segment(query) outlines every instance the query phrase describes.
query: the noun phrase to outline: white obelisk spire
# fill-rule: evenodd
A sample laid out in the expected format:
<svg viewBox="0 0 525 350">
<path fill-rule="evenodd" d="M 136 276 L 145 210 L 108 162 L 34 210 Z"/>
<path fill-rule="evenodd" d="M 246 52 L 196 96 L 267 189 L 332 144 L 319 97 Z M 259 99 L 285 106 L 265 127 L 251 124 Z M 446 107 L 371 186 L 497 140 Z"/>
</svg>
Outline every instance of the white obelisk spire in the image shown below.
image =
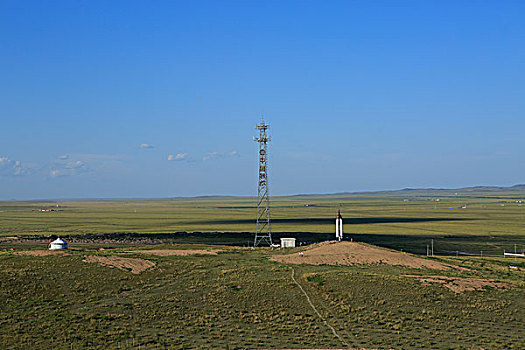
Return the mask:
<svg viewBox="0 0 525 350">
<path fill-rule="evenodd" d="M 337 241 L 341 241 L 343 238 L 343 220 L 340 211 L 340 209 L 336 218 L 336 239 Z"/>
</svg>

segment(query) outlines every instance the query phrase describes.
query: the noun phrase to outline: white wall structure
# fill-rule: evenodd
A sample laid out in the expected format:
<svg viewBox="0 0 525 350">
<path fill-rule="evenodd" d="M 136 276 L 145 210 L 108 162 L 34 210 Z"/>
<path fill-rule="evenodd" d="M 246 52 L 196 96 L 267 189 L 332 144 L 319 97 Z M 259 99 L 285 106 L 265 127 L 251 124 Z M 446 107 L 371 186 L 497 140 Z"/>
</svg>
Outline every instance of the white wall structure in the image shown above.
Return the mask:
<svg viewBox="0 0 525 350">
<path fill-rule="evenodd" d="M 281 247 L 286 248 L 295 247 L 296 245 L 296 238 L 282 238 L 280 239 L 281 243 Z"/>
<path fill-rule="evenodd" d="M 336 218 L 336 233 L 335 231 L 337 241 L 341 241 L 343 238 L 343 219 L 339 210 L 337 217 Z"/>
<path fill-rule="evenodd" d="M 67 249 L 67 243 L 61 239 L 59 238 L 49 244 L 49 250 L 54 250 Z"/>
<path fill-rule="evenodd" d="M 510 256 L 511 257 L 525 257 L 525 253 L 512 253 L 504 252 L 504 257 Z"/>
</svg>

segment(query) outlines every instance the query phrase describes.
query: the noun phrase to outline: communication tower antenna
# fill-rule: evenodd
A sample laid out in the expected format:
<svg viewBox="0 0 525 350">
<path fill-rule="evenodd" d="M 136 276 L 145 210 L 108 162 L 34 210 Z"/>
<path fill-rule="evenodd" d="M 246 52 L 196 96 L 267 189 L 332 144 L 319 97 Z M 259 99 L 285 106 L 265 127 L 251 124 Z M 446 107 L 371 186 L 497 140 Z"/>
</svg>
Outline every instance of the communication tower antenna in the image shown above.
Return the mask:
<svg viewBox="0 0 525 350">
<path fill-rule="evenodd" d="M 270 213 L 269 191 L 268 182 L 268 144 L 271 140 L 268 134 L 269 125 L 265 123 L 262 117 L 261 123 L 255 127 L 259 131 L 259 135 L 253 139 L 259 143 L 259 150 L 258 157 L 259 161 L 258 182 L 257 210 L 256 223 L 256 230 L 254 244 L 254 248 L 261 244 L 265 243 L 271 246 L 272 244 L 271 232 Z"/>
</svg>

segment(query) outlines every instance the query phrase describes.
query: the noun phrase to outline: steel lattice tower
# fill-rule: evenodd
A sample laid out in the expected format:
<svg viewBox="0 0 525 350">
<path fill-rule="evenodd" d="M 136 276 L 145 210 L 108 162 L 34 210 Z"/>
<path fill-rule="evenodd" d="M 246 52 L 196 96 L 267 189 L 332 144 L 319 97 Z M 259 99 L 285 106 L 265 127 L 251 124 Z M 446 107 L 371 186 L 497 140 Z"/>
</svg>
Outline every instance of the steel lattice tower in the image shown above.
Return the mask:
<svg viewBox="0 0 525 350">
<path fill-rule="evenodd" d="M 259 160 L 258 185 L 257 211 L 256 224 L 256 230 L 254 243 L 254 247 L 256 247 L 260 244 L 265 242 L 271 246 L 272 244 L 271 234 L 270 213 L 269 191 L 268 184 L 268 144 L 271 139 L 268 135 L 268 131 L 269 125 L 262 120 L 260 124 L 255 127 L 259 132 L 259 136 L 253 139 L 259 143 L 259 152 L 258 156 Z"/>
</svg>

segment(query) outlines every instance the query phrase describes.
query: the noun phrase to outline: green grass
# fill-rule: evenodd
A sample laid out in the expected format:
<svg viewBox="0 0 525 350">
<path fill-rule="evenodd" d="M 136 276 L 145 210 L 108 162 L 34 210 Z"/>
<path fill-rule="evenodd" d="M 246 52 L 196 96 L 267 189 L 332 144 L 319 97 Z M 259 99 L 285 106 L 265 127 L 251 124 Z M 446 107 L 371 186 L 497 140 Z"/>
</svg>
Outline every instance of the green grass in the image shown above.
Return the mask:
<svg viewBox="0 0 525 350">
<path fill-rule="evenodd" d="M 65 349 L 124 349 L 271 348 L 325 348 L 342 346 L 311 309 L 304 296 L 291 279 L 291 267 L 268 261 L 267 257 L 284 251 L 255 250 L 230 247 L 218 256 L 146 257 L 158 263 L 155 268 L 138 275 L 104 266 L 82 262 L 83 256 L 91 254 L 114 254 L 141 245 L 145 248 L 165 248 L 175 241 L 181 249 L 206 248 L 206 244 L 250 245 L 253 239 L 255 202 L 252 198 L 218 198 L 192 199 L 85 201 L 60 202 L 60 211 L 40 212 L 35 210 L 54 206 L 56 202 L 0 202 L 0 348 Z M 439 274 L 435 271 L 425 271 L 389 266 L 294 266 L 297 278 L 323 316 L 351 346 L 374 348 L 468 349 L 472 348 L 515 349 L 522 347 L 525 332 L 524 259 L 501 259 L 501 250 L 525 249 L 525 209 L 512 202 L 522 198 L 520 193 L 477 192 L 459 193 L 439 192 L 440 202 L 432 201 L 436 194 L 425 190 L 353 195 L 280 197 L 271 199 L 274 237 L 287 236 L 297 237 L 299 243 L 333 239 L 333 220 L 338 209 L 342 210 L 347 238 L 423 255 L 432 238 L 440 260 L 466 267 L 471 271 L 438 273 L 457 276 L 495 279 L 513 284 L 515 288 L 504 290 L 491 289 L 457 294 L 439 285 L 423 285 L 415 279 L 405 278 L 402 274 Z M 44 249 L 49 235 L 65 236 L 70 242 L 70 255 L 36 257 L 11 254 L 7 249 Z M 485 256 L 462 256 L 456 251 L 478 253 L 484 250 Z M 9 241 L 12 236 L 29 237 L 26 241 Z M 498 251 L 499 256 L 486 257 L 489 251 Z M 510 264 L 518 266 L 518 270 L 509 269 Z M 117 249 L 97 251 L 101 247 Z M 297 253 L 299 247 L 288 251 Z"/>
<path fill-rule="evenodd" d="M 447 235 L 512 235 L 522 231 L 525 222 L 525 206 L 519 208 L 516 203 L 508 203 L 502 208 L 499 200 L 509 201 L 520 197 L 511 198 L 503 197 L 487 198 L 470 196 L 444 197 L 439 202 L 431 201 L 432 196 L 422 196 L 409 193 L 404 196 L 361 195 L 290 197 L 277 197 L 272 199 L 272 227 L 275 232 L 294 232 L 331 233 L 333 221 L 337 210 L 341 208 L 349 232 L 366 234 Z M 0 202 L 0 233 L 4 235 L 21 234 L 64 234 L 129 232 L 144 233 L 195 232 L 254 232 L 255 202 L 253 198 L 218 198 L 147 200 L 132 200 L 60 202 L 61 207 L 56 212 L 38 212 L 38 208 L 53 208 L 56 202 Z M 467 203 L 467 209 L 458 209 Z"/>
<path fill-rule="evenodd" d="M 342 209 L 347 237 L 371 243 L 421 254 L 426 254 L 426 246 L 433 237 L 436 241 L 435 251 L 440 254 L 471 253 L 513 251 L 515 243 L 519 249 L 525 249 L 525 205 L 520 207 L 515 201 L 520 200 L 524 194 L 503 192 L 450 194 L 439 192 L 440 202 L 432 200 L 438 198 L 435 193 L 421 191 L 403 191 L 390 193 L 278 197 L 272 199 L 272 228 L 276 238 L 283 236 L 297 237 L 300 242 L 308 243 L 333 238 L 333 220 L 338 209 Z M 59 212 L 38 212 L 38 208 L 53 208 L 56 202 L 0 202 L 0 236 L 29 236 L 56 235 L 65 237 L 87 235 L 110 235 L 114 238 L 120 237 L 143 238 L 161 238 L 171 242 L 250 245 L 253 239 L 255 206 L 253 198 L 214 197 L 216 198 L 145 200 L 119 200 L 60 202 Z M 467 204 L 467 209 L 460 208 Z"/>
<path fill-rule="evenodd" d="M 139 275 L 82 261 L 85 254 L 116 254 L 112 252 L 72 251 L 70 256 L 19 256 L 8 253 L 0 253 L 0 348 L 17 348 L 24 344 L 34 349 L 107 348 L 139 348 L 145 349 L 170 348 L 178 349 L 197 348 L 259 348 L 340 347 L 338 341 L 315 314 L 291 278 L 291 267 L 266 260 L 269 250 L 230 250 L 217 256 L 147 257 L 158 263 L 157 267 Z M 516 284 L 515 288 L 503 291 L 494 289 L 456 294 L 438 285 L 424 286 L 417 281 L 400 276 L 406 273 L 437 273 L 389 266 L 295 266 L 297 277 L 321 313 L 351 346 L 387 348 L 465 348 L 518 349 L 523 342 L 524 326 L 523 271 L 501 273 L 495 261 L 487 259 L 483 267 L 473 258 L 454 258 L 457 262 L 471 268 L 471 272 L 450 272 L 446 274 L 492 278 Z"/>
</svg>

